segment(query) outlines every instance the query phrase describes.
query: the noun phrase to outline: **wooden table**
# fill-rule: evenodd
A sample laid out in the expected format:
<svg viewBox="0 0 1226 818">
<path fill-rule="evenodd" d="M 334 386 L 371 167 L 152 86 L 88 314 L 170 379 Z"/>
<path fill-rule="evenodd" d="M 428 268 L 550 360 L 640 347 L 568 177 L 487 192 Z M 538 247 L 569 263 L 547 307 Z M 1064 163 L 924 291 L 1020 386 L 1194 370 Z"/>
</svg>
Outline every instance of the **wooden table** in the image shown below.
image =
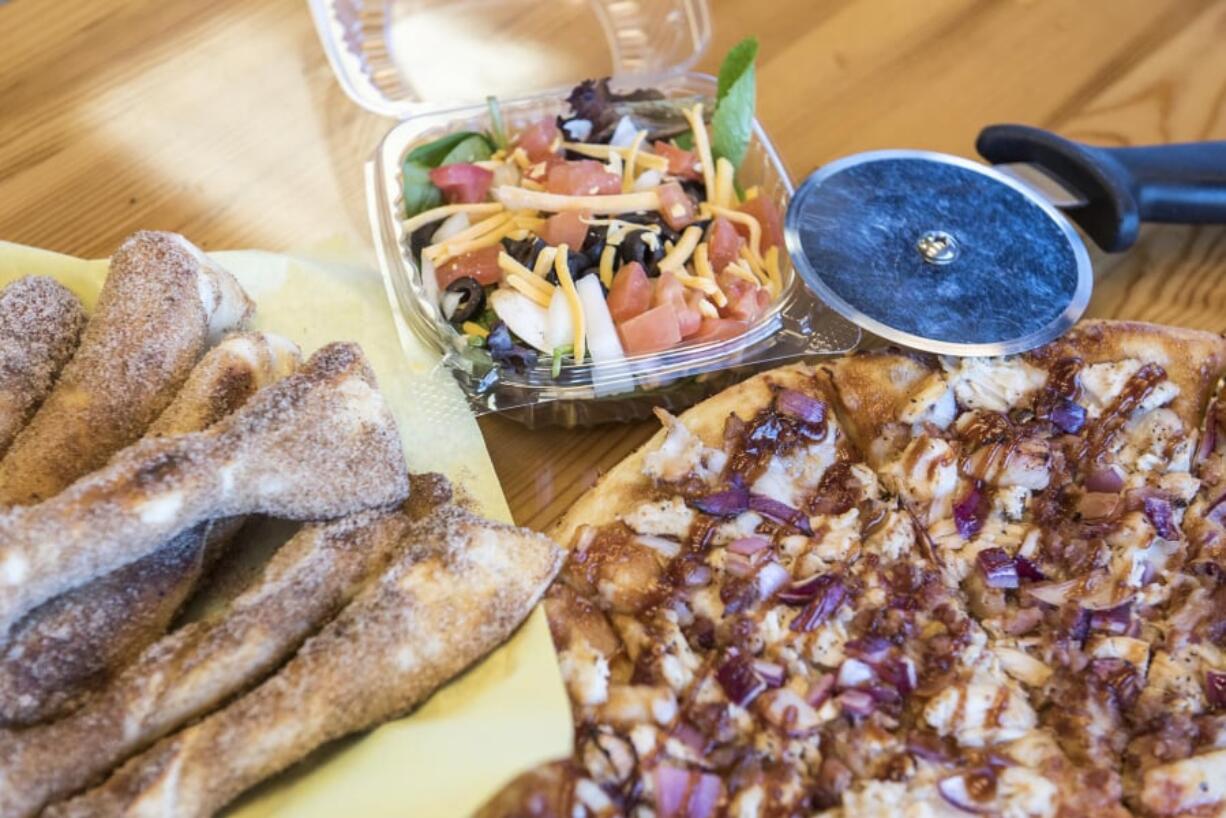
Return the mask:
<svg viewBox="0 0 1226 818">
<path fill-rule="evenodd" d="M 0 238 L 85 256 L 104 256 L 136 228 L 176 229 L 207 249 L 256 247 L 277 250 L 298 249 L 340 232 L 368 245 L 361 165 L 390 123 L 351 104 L 331 75 L 302 0 L 129 0 L 0 1 Z M 713 0 L 715 39 L 699 68 L 713 70 L 725 48 L 748 32 L 761 38 L 759 114 L 797 177 L 836 155 L 883 147 L 915 147 L 972 155 L 974 136 L 985 123 L 1016 121 L 1057 129 L 1067 135 L 1111 145 L 1216 138 L 1226 132 L 1226 1 L 1186 0 Z M 1143 319 L 1226 330 L 1226 229 L 1151 229 L 1126 257 L 1094 257 L 1100 276 L 1090 311 L 1094 315 Z M 533 431 L 493 417 L 481 423 L 517 520 L 545 527 L 597 476 L 652 433 L 653 423 L 582 431 Z"/>
</svg>

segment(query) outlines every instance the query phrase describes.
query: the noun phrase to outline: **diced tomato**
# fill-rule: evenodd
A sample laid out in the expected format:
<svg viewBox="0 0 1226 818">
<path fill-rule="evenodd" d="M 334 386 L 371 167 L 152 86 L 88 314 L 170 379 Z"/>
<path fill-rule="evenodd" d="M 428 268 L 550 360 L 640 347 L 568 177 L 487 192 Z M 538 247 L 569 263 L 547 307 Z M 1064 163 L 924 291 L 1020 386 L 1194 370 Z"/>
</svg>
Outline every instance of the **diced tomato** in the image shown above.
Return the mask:
<svg viewBox="0 0 1226 818">
<path fill-rule="evenodd" d="M 668 305 L 673 309 L 676 315 L 681 337 L 687 337 L 697 331 L 701 318 L 695 302 L 687 301 L 687 289 L 671 271 L 665 271 L 656 280 L 655 291 L 652 298 L 652 306 Z"/>
<path fill-rule="evenodd" d="M 658 194 L 661 202 L 660 213 L 667 224 L 674 230 L 680 230 L 693 222 L 696 216 L 696 209 L 693 201 L 676 182 L 670 182 L 658 187 Z"/>
<path fill-rule="evenodd" d="M 484 286 L 494 284 L 501 280 L 502 273 L 498 265 L 498 259 L 502 246 L 497 244 L 492 246 L 465 253 L 447 262 L 436 270 L 436 276 L 440 290 L 444 289 L 454 280 L 464 277 L 471 277 Z"/>
<path fill-rule="evenodd" d="M 581 219 L 581 214 L 572 212 L 562 212 L 549 217 L 541 233 L 541 238 L 547 243 L 555 246 L 565 244 L 573 250 L 577 250 L 581 248 L 586 238 L 588 227 Z"/>
<path fill-rule="evenodd" d="M 717 277 L 717 281 L 728 299 L 728 304 L 720 310 L 722 317 L 751 323 L 763 314 L 769 306 L 771 298 L 768 291 L 764 288 L 749 282 L 739 276 L 729 273 L 724 273 Z"/>
<path fill-rule="evenodd" d="M 680 342 L 681 334 L 676 315 L 671 305 L 664 304 L 653 308 L 635 317 L 618 324 L 618 329 L 626 354 L 633 355 L 656 352 L 670 348 Z"/>
<path fill-rule="evenodd" d="M 579 196 L 616 194 L 621 192 L 621 179 L 616 175 L 607 171 L 601 163 L 594 160 L 579 160 L 554 163 L 549 169 L 545 182 L 545 189 L 551 193 Z"/>
<path fill-rule="evenodd" d="M 721 216 L 715 218 L 712 222 L 707 233 L 708 255 L 712 270 L 717 274 L 722 273 L 728 264 L 736 261 L 739 257 L 741 248 L 745 246 L 745 239 L 740 236 L 730 220 Z"/>
<path fill-rule="evenodd" d="M 614 321 L 620 323 L 643 313 L 650 307 L 654 287 L 639 262 L 630 262 L 622 267 L 614 276 L 607 300 L 607 306 Z"/>
<path fill-rule="evenodd" d="M 757 219 L 762 229 L 762 252 L 773 246 L 783 247 L 783 234 L 782 221 L 777 205 L 769 198 L 762 194 L 740 205 L 737 209 L 752 216 Z M 744 237 L 748 238 L 748 229 L 739 224 L 735 227 Z"/>
<path fill-rule="evenodd" d="M 690 339 L 696 343 L 701 343 L 727 340 L 738 337 L 745 333 L 749 326 L 749 322 L 740 320 L 721 318 L 704 318 L 697 333 Z"/>
<path fill-rule="evenodd" d="M 680 148 L 666 141 L 653 142 L 652 149 L 654 153 L 668 159 L 668 174 L 685 179 L 700 181 L 703 177 L 694 152 Z"/>
<path fill-rule="evenodd" d="M 492 171 L 467 163 L 456 163 L 432 169 L 429 173 L 430 179 L 442 192 L 447 203 L 477 203 L 485 200 L 493 180 Z"/>
<path fill-rule="evenodd" d="M 687 288 L 684 301 L 686 310 L 684 316 L 679 314 L 679 324 L 683 338 L 688 338 L 699 331 L 700 325 L 703 319 L 702 313 L 698 305 L 704 299 L 704 294 L 699 290 Z"/>
<path fill-rule="evenodd" d="M 518 146 L 523 148 L 529 159 L 535 162 L 554 154 L 550 149 L 560 132 L 554 119 L 542 119 L 530 125 L 520 132 L 515 141 Z"/>
</svg>

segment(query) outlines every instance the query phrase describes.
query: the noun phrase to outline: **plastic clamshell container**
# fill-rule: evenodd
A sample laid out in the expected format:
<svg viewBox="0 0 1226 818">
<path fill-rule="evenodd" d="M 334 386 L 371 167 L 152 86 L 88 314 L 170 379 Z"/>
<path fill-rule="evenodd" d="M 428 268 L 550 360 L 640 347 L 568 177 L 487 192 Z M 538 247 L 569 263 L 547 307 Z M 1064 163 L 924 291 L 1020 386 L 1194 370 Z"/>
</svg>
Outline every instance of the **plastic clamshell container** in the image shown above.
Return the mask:
<svg viewBox="0 0 1226 818">
<path fill-rule="evenodd" d="M 524 372 L 482 367 L 467 350 L 464 337 L 444 319 L 424 285 L 403 227 L 401 163 L 411 148 L 455 130 L 487 130 L 490 124 L 485 95 L 496 93 L 509 133 L 533 121 L 566 112 L 565 97 L 574 83 L 586 77 L 612 75 L 614 88 L 655 87 L 671 98 L 715 97 L 715 78 L 688 72 L 710 39 L 708 12 L 703 0 L 573 0 L 445 3 L 438 0 L 394 0 L 369 9 L 356 0 L 311 0 L 311 8 L 329 59 L 348 95 L 366 108 L 402 119 L 384 137 L 366 167 L 368 204 L 377 254 L 398 325 L 438 350 L 477 413 L 498 412 L 530 426 L 586 426 L 648 417 L 655 406 L 677 412 L 755 371 L 802 357 L 849 350 L 859 341 L 859 330 L 836 316 L 809 291 L 782 255 L 783 288 L 768 312 L 740 337 L 612 362 L 565 365 L 555 379 L 548 356 Z M 737 179 L 745 187 L 756 185 L 784 209 L 793 189 L 790 176 L 766 134 L 756 120 L 750 148 Z M 462 80 L 441 79 L 401 55 L 410 31 L 418 43 L 428 37 L 439 60 L 438 48 L 451 55 L 433 71 L 475 69 Z M 489 57 L 466 60 L 486 35 L 515 38 L 515 26 L 523 24 L 528 43 L 511 49 L 501 72 L 481 69 Z M 567 35 L 581 42 L 553 59 L 539 58 Z M 574 19 L 542 29 L 552 15 L 590 13 L 591 26 Z M 535 68 L 532 76 L 518 76 L 511 66 L 516 55 Z M 449 99 L 428 96 L 440 86 Z"/>
</svg>

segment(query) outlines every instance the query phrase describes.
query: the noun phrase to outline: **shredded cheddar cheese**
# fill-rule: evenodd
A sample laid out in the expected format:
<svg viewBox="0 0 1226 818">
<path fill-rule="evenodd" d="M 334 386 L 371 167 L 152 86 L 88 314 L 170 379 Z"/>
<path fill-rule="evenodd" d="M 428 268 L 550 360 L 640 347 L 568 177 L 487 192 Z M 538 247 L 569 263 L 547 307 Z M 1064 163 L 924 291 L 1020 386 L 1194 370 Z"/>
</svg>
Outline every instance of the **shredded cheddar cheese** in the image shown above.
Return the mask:
<svg viewBox="0 0 1226 818">
<path fill-rule="evenodd" d="M 547 294 L 535 285 L 528 282 L 532 281 L 544 283 L 541 279 L 527 279 L 517 274 L 510 274 L 505 277 L 505 283 L 539 305 L 547 309 L 549 305 L 551 296 Z"/>
<path fill-rule="evenodd" d="M 759 285 L 761 283 L 744 260 L 737 260 L 739 261 L 729 263 L 723 272 L 732 274 L 755 285 Z"/>
<path fill-rule="evenodd" d="M 481 325 L 471 321 L 467 321 L 462 324 L 462 330 L 468 335 L 483 338 L 488 337 L 489 331 Z"/>
<path fill-rule="evenodd" d="M 638 130 L 631 144 L 627 154 L 622 185 L 623 192 L 630 192 L 633 186 L 635 179 L 635 173 L 639 152 L 647 133 L 645 130 Z"/>
<path fill-rule="evenodd" d="M 745 191 L 743 201 L 750 201 L 757 198 L 760 194 L 760 186 L 754 185 L 749 188 Z"/>
<path fill-rule="evenodd" d="M 521 170 L 526 171 L 533 165 L 522 147 L 516 147 L 510 155 L 509 160 L 517 165 Z"/>
<path fill-rule="evenodd" d="M 539 278 L 546 277 L 554 262 L 557 251 L 557 247 L 547 246 L 540 251 L 534 264 L 533 274 Z"/>
<path fill-rule="evenodd" d="M 611 155 L 628 156 L 630 149 L 608 145 L 566 142 L 562 144 L 566 150 L 596 159 L 608 159 Z M 668 162 L 666 158 L 658 155 L 640 150 L 637 155 L 636 164 L 646 169 L 656 170 L 662 173 L 668 170 Z"/>
<path fill-rule="evenodd" d="M 555 272 L 568 305 L 571 316 L 574 335 L 573 348 L 573 358 L 576 363 L 582 363 L 585 357 L 586 349 L 586 333 L 585 318 L 580 300 L 568 267 L 568 247 L 565 243 L 558 247 L 554 263 Z"/>
<path fill-rule="evenodd" d="M 661 233 L 661 226 L 657 224 L 639 224 L 614 218 L 604 219 L 598 219 L 581 216 L 579 221 L 590 226 L 603 226 L 607 227 L 605 240 L 607 245 L 619 246 L 628 234 L 637 230 L 645 231 L 656 234 Z"/>
<path fill-rule="evenodd" d="M 750 234 L 750 248 L 756 257 L 761 257 L 761 239 L 762 231 L 758 220 L 751 215 L 740 211 L 709 204 L 705 206 L 711 214 L 724 217 L 729 220 L 746 226 Z"/>
<path fill-rule="evenodd" d="M 660 206 L 659 196 L 655 190 L 608 195 L 573 196 L 534 191 L 503 185 L 493 191 L 494 196 L 506 207 L 513 209 L 526 209 L 549 212 L 585 212 L 595 214 L 619 214 L 640 211 L 657 211 Z"/>
<path fill-rule="evenodd" d="M 544 191 L 545 189 L 544 185 L 534 180 L 526 178 L 522 178 L 519 185 L 528 190 L 535 191 Z"/>
<path fill-rule="evenodd" d="M 670 248 L 665 256 L 658 262 L 659 271 L 679 271 L 689 259 L 700 241 L 702 234 L 702 229 L 694 224 L 685 229 L 674 247 Z"/>
<path fill-rule="evenodd" d="M 782 289 L 782 275 L 779 264 L 779 248 L 773 245 L 766 253 L 763 260 L 763 266 L 767 273 L 770 280 L 770 285 L 772 296 L 777 297 L 780 293 Z"/>
<path fill-rule="evenodd" d="M 695 271 L 701 279 L 715 284 L 715 291 L 708 293 L 718 307 L 727 306 L 727 297 L 715 282 L 715 275 L 709 260 L 707 243 L 703 242 L 699 244 L 695 250 L 693 258 Z"/>
<path fill-rule="evenodd" d="M 742 246 L 740 252 L 741 258 L 748 266 L 761 285 L 770 287 L 770 278 L 763 266 L 762 259 L 748 247 Z"/>
<path fill-rule="evenodd" d="M 531 278 L 535 277 L 533 271 L 528 268 L 504 251 L 498 255 L 498 266 L 505 274 L 518 274 L 527 278 Z"/>
<path fill-rule="evenodd" d="M 704 181 L 705 190 L 708 197 L 712 196 L 715 190 L 714 167 L 708 135 L 703 117 L 703 105 L 699 103 L 684 113 L 691 127 Z"/>
<path fill-rule="evenodd" d="M 487 215 L 497 213 L 505 209 L 500 202 L 487 202 L 485 203 L 443 205 L 420 213 L 403 222 L 403 229 L 406 234 L 410 234 L 424 225 L 439 221 L 457 213 L 463 212 L 475 215 Z"/>
<path fill-rule="evenodd" d="M 614 261 L 617 251 L 617 246 L 610 243 L 605 246 L 601 253 L 599 264 L 599 275 L 602 283 L 607 289 L 612 286 L 614 274 Z"/>
<path fill-rule="evenodd" d="M 706 295 L 713 297 L 717 294 L 723 295 L 717 284 L 711 280 L 690 274 L 680 269 L 674 273 L 678 281 L 684 285 L 691 288 L 700 290 Z"/>
<path fill-rule="evenodd" d="M 711 198 L 714 204 L 723 208 L 727 208 L 731 206 L 734 195 L 734 168 L 730 161 L 723 157 L 716 160 L 715 189 Z"/>
<path fill-rule="evenodd" d="M 700 313 L 706 318 L 718 318 L 719 314 L 716 308 L 711 302 L 704 298 L 698 302 L 698 308 Z"/>
<path fill-rule="evenodd" d="M 480 222 L 440 243 L 428 247 L 423 250 L 423 257 L 428 258 L 438 266 L 457 256 L 496 244 L 518 227 L 509 213 Z"/>
</svg>

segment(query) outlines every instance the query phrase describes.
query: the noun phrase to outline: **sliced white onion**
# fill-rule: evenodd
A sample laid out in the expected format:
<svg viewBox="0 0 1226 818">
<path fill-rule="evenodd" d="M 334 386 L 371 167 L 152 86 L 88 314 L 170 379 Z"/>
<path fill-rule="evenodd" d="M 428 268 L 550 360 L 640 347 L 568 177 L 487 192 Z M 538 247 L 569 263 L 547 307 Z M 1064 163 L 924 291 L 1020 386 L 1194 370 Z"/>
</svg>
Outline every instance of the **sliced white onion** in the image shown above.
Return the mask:
<svg viewBox="0 0 1226 818">
<path fill-rule="evenodd" d="M 610 139 L 609 144 L 616 147 L 630 147 L 639 129 L 628 115 L 623 115 L 616 126 Z"/>
<path fill-rule="evenodd" d="M 547 314 L 545 309 L 515 290 L 504 288 L 500 288 L 490 294 L 489 303 L 493 310 L 512 332 L 526 343 L 544 353 L 551 354 L 553 347 L 546 340 Z"/>
<path fill-rule="evenodd" d="M 616 361 L 624 358 L 624 352 L 604 296 L 600 281 L 595 275 L 588 275 L 576 282 L 576 290 L 583 309 L 587 332 L 587 345 L 593 360 L 598 363 Z"/>
<path fill-rule="evenodd" d="M 563 123 L 562 128 L 566 133 L 570 141 L 580 142 L 584 141 L 590 136 L 593 126 L 591 121 L 586 119 L 575 119 Z"/>
<path fill-rule="evenodd" d="M 422 287 L 428 301 L 432 306 L 439 307 L 440 290 L 438 284 L 435 265 L 428 259 L 423 258 L 420 265 Z"/>
<path fill-rule="evenodd" d="M 552 348 L 564 345 L 572 345 L 574 340 L 574 333 L 573 322 L 568 302 L 561 288 L 555 288 L 550 301 L 547 314 L 547 322 L 546 341 Z"/>
<path fill-rule="evenodd" d="M 447 217 L 439 226 L 435 231 L 431 238 L 430 243 L 435 244 L 444 241 L 461 232 L 471 226 L 471 222 L 468 214 L 464 212 L 460 212 Z"/>
<path fill-rule="evenodd" d="M 656 188 L 662 183 L 662 176 L 659 171 L 653 169 L 649 169 L 640 174 L 635 180 L 632 186 L 632 191 L 642 191 Z"/>
<path fill-rule="evenodd" d="M 450 321 L 456 310 L 463 298 L 463 293 L 457 292 L 443 292 L 440 299 L 440 308 L 445 319 Z"/>
</svg>

